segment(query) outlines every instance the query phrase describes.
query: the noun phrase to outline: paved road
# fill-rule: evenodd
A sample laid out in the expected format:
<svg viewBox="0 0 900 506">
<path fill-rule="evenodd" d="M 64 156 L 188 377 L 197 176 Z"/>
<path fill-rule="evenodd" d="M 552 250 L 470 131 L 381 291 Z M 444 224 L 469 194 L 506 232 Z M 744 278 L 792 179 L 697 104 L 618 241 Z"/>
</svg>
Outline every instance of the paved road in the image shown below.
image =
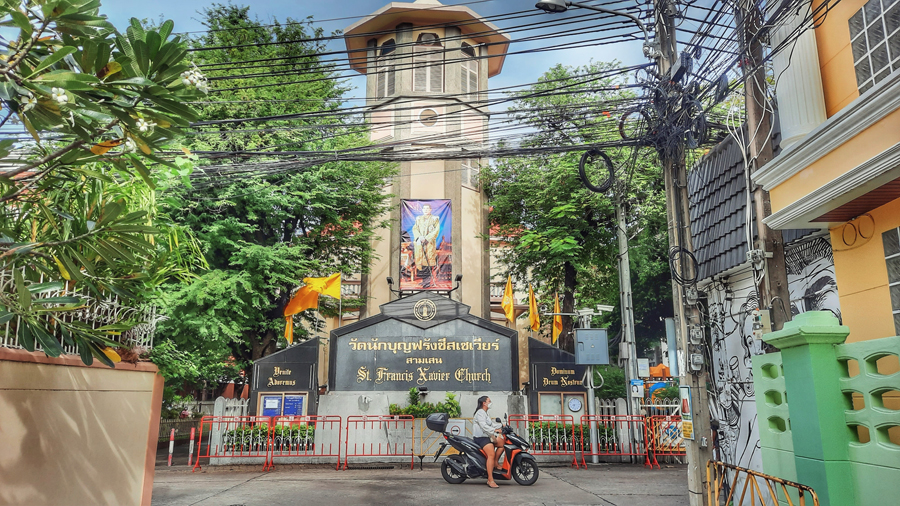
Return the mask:
<svg viewBox="0 0 900 506">
<path fill-rule="evenodd" d="M 499 482 L 500 490 L 489 490 L 483 480 L 470 480 L 460 485 L 451 485 L 442 480 L 438 466 L 427 466 L 423 469 L 361 470 L 336 471 L 319 466 L 280 466 L 274 471 L 266 473 L 244 467 L 234 470 L 205 467 L 203 471 L 192 474 L 187 467 L 156 468 L 152 506 L 202 506 L 361 505 L 394 505 L 401 504 L 470 506 L 474 504 L 489 504 L 538 505 L 687 506 L 688 502 L 686 468 L 680 465 L 654 470 L 635 465 L 600 465 L 579 470 L 563 467 L 543 467 L 538 482 L 531 487 L 523 487 L 511 482 Z"/>
</svg>

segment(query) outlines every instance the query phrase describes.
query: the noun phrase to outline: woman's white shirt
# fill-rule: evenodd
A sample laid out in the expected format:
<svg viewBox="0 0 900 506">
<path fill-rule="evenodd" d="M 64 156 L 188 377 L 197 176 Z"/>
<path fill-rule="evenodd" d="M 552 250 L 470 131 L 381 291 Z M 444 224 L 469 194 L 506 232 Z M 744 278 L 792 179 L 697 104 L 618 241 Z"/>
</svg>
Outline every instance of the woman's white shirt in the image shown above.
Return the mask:
<svg viewBox="0 0 900 506">
<path fill-rule="evenodd" d="M 480 409 L 474 414 L 473 425 L 473 437 L 487 437 L 497 429 L 501 427 L 501 423 L 494 422 L 490 419 L 485 410 Z"/>
</svg>

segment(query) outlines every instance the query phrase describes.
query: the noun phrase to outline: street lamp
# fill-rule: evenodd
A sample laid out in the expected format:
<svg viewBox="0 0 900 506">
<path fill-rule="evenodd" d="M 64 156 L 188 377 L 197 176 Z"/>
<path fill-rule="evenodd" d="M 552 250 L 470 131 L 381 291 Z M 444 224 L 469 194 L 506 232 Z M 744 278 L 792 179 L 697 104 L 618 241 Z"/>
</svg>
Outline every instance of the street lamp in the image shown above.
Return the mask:
<svg viewBox="0 0 900 506">
<path fill-rule="evenodd" d="M 644 36 L 643 52 L 646 57 L 652 59 L 658 58 L 660 54 L 659 48 L 657 43 L 650 40 L 649 34 L 646 28 L 639 18 L 629 13 L 621 11 L 607 9 L 565 0 L 540 0 L 535 5 L 535 7 L 549 13 L 559 13 L 567 11 L 569 7 L 577 7 L 604 13 L 628 17 L 640 28 Z"/>
</svg>

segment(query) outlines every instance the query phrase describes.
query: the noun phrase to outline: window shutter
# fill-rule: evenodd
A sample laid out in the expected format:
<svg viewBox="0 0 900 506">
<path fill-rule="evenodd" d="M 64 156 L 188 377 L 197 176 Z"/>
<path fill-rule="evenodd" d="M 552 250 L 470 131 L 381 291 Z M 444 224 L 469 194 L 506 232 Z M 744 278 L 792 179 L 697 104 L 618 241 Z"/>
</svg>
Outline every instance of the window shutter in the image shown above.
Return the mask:
<svg viewBox="0 0 900 506">
<path fill-rule="evenodd" d="M 461 65 L 460 78 L 460 90 L 462 95 L 464 96 L 468 94 L 468 70 L 467 72 L 468 61 L 463 60 Z"/>
<path fill-rule="evenodd" d="M 417 54 L 414 58 L 414 75 L 413 90 L 424 92 L 443 92 L 443 68 L 442 61 L 443 55 L 441 46 L 422 46 L 415 49 Z"/>
<path fill-rule="evenodd" d="M 435 92 L 439 93 L 443 91 L 443 65 L 441 59 L 442 54 L 438 53 L 438 54 L 431 55 L 429 68 L 430 76 L 430 92 Z"/>
<path fill-rule="evenodd" d="M 376 65 L 376 99 L 380 99 L 384 98 L 385 94 L 385 84 L 386 78 L 385 67 L 381 65 Z"/>
<path fill-rule="evenodd" d="M 462 61 L 461 70 L 461 92 L 465 95 L 471 95 L 478 92 L 478 73 L 477 60 L 471 59 Z"/>
<path fill-rule="evenodd" d="M 395 76 L 394 65 L 386 68 L 386 81 L 387 79 L 386 87 L 388 96 L 393 96 L 395 93 Z"/>
<path fill-rule="evenodd" d="M 427 91 L 426 87 L 427 81 L 427 67 L 424 66 L 427 62 L 421 59 L 416 59 L 416 66 L 414 70 L 414 85 L 413 87 L 415 91 Z"/>
</svg>

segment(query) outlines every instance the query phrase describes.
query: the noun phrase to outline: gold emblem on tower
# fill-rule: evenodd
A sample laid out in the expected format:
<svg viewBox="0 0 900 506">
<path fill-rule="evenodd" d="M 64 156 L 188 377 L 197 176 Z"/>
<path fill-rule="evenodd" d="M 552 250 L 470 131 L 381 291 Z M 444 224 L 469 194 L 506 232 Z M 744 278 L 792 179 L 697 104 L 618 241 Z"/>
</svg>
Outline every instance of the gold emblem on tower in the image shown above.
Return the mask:
<svg viewBox="0 0 900 506">
<path fill-rule="evenodd" d="M 422 299 L 415 304 L 414 309 L 414 314 L 417 319 L 421 321 L 428 321 L 433 319 L 437 313 L 437 309 L 435 303 L 428 299 Z"/>
</svg>

